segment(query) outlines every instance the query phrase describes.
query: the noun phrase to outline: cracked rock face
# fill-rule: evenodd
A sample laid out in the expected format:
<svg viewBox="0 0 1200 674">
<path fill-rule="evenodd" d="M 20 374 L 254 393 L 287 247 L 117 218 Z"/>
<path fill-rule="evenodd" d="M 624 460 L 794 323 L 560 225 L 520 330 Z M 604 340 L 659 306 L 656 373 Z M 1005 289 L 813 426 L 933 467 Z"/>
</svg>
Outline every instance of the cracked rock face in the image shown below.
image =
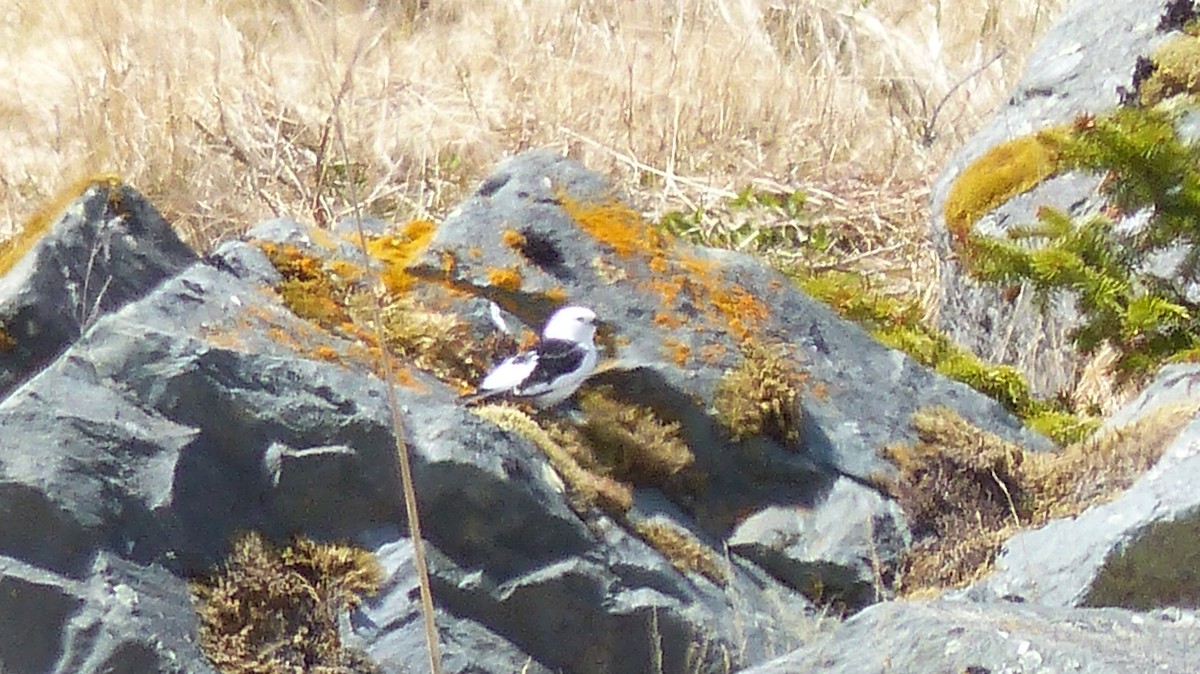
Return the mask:
<svg viewBox="0 0 1200 674">
<path fill-rule="evenodd" d="M 856 609 L 887 595 L 887 575 L 907 541 L 902 514 L 866 483 L 893 470 L 875 450 L 913 437 L 907 417 L 920 406 L 947 405 L 985 429 L 1032 448 L 1048 446 L 990 400 L 889 351 L 751 258 L 691 246 L 656 233 L 613 195 L 603 178 L 555 154 L 534 151 L 509 160 L 445 221 L 396 233 L 368 227 L 370 258 L 356 247 L 357 227 L 324 233 L 283 219 L 262 224 L 201 262 L 179 242 L 147 203 L 126 186 L 98 185 L 85 190 L 0 284 L 0 320 L 22 357 L 8 359 L 0 419 L 0 663 L 13 672 L 204 672 L 186 581 L 221 562 L 235 533 L 253 530 L 280 544 L 295 535 L 354 543 L 378 554 L 386 576 L 381 592 L 342 622 L 343 638 L 386 670 L 420 666 L 421 640 L 386 387 L 378 375 L 377 347 L 354 327 L 356 299 L 372 285 L 354 270 L 381 269 L 401 318 L 389 324 L 397 331 L 446 320 L 457 341 L 396 350 L 397 402 L 413 464 L 448 671 L 640 671 L 651 661 L 665 672 L 728 671 L 782 654 L 811 638 L 821 601 Z M 686 445 L 690 457 L 680 473 L 625 477 L 630 502 L 618 511 L 580 502 L 577 487 L 528 432 L 487 420 L 458 401 L 464 363 L 454 361 L 496 331 L 487 317 L 489 299 L 533 330 L 555 305 L 568 302 L 592 306 L 605 322 L 600 337 L 610 366 L 585 386 Z M 747 357 L 747 343 L 770 345 L 772 377 L 791 372 L 794 397 L 751 430 L 730 427 L 719 393 Z M 104 291 L 82 327 L 61 316 L 38 323 L 43 342 L 27 345 L 30 311 L 61 308 L 89 262 Z M 562 434 L 587 421 L 588 401 L 528 420 Z M 311 300 L 305 318 L 282 287 L 298 279 Z M 318 270 L 336 270 L 345 283 L 320 297 L 312 290 L 334 277 Z M 109 237 L 102 268 L 93 254 L 96 236 Z M 615 439 L 592 433 L 601 450 Z"/>
</svg>

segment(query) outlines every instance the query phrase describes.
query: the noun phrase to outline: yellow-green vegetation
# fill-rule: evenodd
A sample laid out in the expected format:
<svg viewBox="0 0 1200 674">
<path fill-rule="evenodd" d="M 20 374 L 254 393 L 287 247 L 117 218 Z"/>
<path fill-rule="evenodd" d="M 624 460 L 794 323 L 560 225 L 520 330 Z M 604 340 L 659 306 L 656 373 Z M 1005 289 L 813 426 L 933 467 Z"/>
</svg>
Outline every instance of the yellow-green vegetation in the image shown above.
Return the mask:
<svg viewBox="0 0 1200 674">
<path fill-rule="evenodd" d="M 1200 38 L 1190 34 L 1181 34 L 1166 41 L 1157 47 L 1150 55 L 1150 60 L 1154 67 L 1153 72 L 1138 87 L 1139 100 L 1143 106 L 1152 106 L 1176 95 L 1185 95 L 1194 96 L 1200 93 Z"/>
<path fill-rule="evenodd" d="M 672 524 L 655 520 L 635 522 L 634 530 L 650 545 L 664 555 L 680 571 L 697 573 L 702 575 L 718 585 L 723 586 L 728 582 L 728 572 L 713 549 L 699 540 L 690 533 Z"/>
<path fill-rule="evenodd" d="M 263 242 L 260 247 L 284 279 L 275 287 L 284 304 L 296 315 L 317 324 L 326 329 L 335 329 L 350 320 L 345 305 L 350 289 L 347 285 L 325 268 L 323 261 L 307 254 L 294 245 Z"/>
<path fill-rule="evenodd" d="M 200 624 L 198 641 L 207 657 L 225 674 L 279 674 L 285 672 L 371 672 L 379 670 L 363 656 L 344 647 L 338 634 L 338 617 L 359 605 L 364 597 L 377 591 L 383 572 L 371 553 L 345 545 L 316 543 L 301 537 L 282 549 L 275 549 L 257 533 L 245 533 L 234 539 L 231 553 L 221 568 L 208 578 L 191 583 Z"/>
<path fill-rule="evenodd" d="M 122 179 L 117 175 L 102 174 L 88 177 L 77 181 L 58 191 L 56 195 L 45 201 L 23 224 L 15 235 L 0 242 L 0 276 L 5 275 L 33 246 L 48 230 L 54 222 L 70 204 L 92 186 L 102 186 L 118 197 Z"/>
<path fill-rule="evenodd" d="M 716 418 L 729 432 L 732 439 L 736 441 L 758 435 L 768 436 L 784 444 L 795 444 L 800 440 L 801 416 L 799 401 L 800 388 L 807 379 L 807 375 L 799 370 L 780 346 L 770 346 L 754 342 L 747 342 L 742 345 L 742 358 L 738 365 L 724 374 L 715 391 L 713 404 Z"/>
<path fill-rule="evenodd" d="M 388 302 L 378 313 L 381 320 L 381 333 L 385 345 L 396 355 L 462 392 L 469 391 L 494 363 L 506 336 L 496 332 L 481 340 L 472 335 L 472 326 L 457 314 L 447 311 L 435 311 L 427 308 L 411 295 L 389 296 Z M 367 292 L 356 292 L 347 299 L 347 312 L 355 324 L 365 326 L 371 325 L 376 311 L 376 299 Z"/>
<path fill-rule="evenodd" d="M 659 484 L 693 465 L 695 457 L 681 435 L 679 422 L 664 423 L 649 407 L 619 400 L 614 392 L 610 388 L 586 390 L 579 393 L 579 403 L 586 419 L 580 429 L 588 444 L 597 463 L 605 467 L 607 472 L 616 479 L 637 484 Z"/>
<path fill-rule="evenodd" d="M 806 292 L 829 305 L 842 316 L 858 323 L 882 343 L 906 353 L 918 362 L 952 379 L 965 383 L 997 400 L 1036 430 L 1063 444 L 1081 440 L 1098 425 L 1098 420 L 1073 414 L 1056 400 L 1036 400 L 1023 376 L 1012 366 L 988 364 L 954 343 L 943 334 L 923 324 L 921 307 L 915 301 L 891 298 L 881 293 L 860 275 L 835 271 L 801 277 L 797 280 Z"/>
<path fill-rule="evenodd" d="M 1187 253 L 1176 275 L 1188 275 L 1196 266 L 1200 248 L 1200 232 L 1194 215 L 1200 211 L 1200 148 L 1182 142 L 1176 133 L 1172 113 L 1163 110 L 1124 107 L 1106 115 L 1084 119 L 1060 145 L 1063 162 L 1067 167 L 1107 174 L 1103 184 L 1112 214 L 1145 212 L 1149 218 L 1136 232 L 1120 231 L 1104 213 L 1073 220 L 1066 214 L 1046 207 L 1040 210 L 1037 223 L 1010 229 L 1004 239 L 972 233 L 968 240 L 969 271 L 981 280 L 1002 284 L 1027 283 L 1044 297 L 1058 291 L 1074 295 L 1082 320 L 1071 337 L 1085 355 L 1106 344 L 1116 353 L 1113 371 L 1122 382 L 1152 373 L 1161 363 L 1176 357 L 1188 357 L 1200 348 L 1200 309 L 1177 286 L 1149 275 L 1143 269 L 1153 267 L 1155 254 L 1177 248 Z"/>
<path fill-rule="evenodd" d="M 694 460 L 675 422 L 664 422 L 649 408 L 620 400 L 611 389 L 581 391 L 580 404 L 586 418 L 579 426 L 562 419 L 536 419 L 511 404 L 491 404 L 473 408 L 475 414 L 529 440 L 542 451 L 568 487 L 571 506 L 583 516 L 597 507 L 631 528 L 679 569 L 699 573 L 722 585 L 727 581 L 727 573 L 713 550 L 690 534 L 662 522 L 630 521 L 628 513 L 633 504 L 633 485 L 661 486 L 676 477 L 687 474 Z"/>
<path fill-rule="evenodd" d="M 506 404 L 490 404 L 477 407 L 472 410 L 476 415 L 506 430 L 522 435 L 541 450 L 569 488 L 572 506 L 579 511 L 585 511 L 593 507 L 598 507 L 613 514 L 623 514 L 631 508 L 633 500 L 632 488 L 628 485 L 587 469 L 580 464 L 575 456 L 589 454 L 581 446 L 578 436 L 561 432 L 551 433 L 544 429 L 530 416 L 516 407 Z"/>
<path fill-rule="evenodd" d="M 956 242 L 964 243 L 976 222 L 986 214 L 1014 197 L 1033 188 L 1060 169 L 1059 139 L 1062 134 L 1062 129 L 1048 129 L 996 145 L 966 167 L 955 179 L 946 197 L 943 213 L 947 228 Z"/>
<path fill-rule="evenodd" d="M 967 584 L 988 573 L 1003 542 L 1023 528 L 1040 526 L 1050 519 L 1075 515 L 1090 506 L 1114 499 L 1158 459 L 1167 445 L 1196 414 L 1200 406 L 1192 405 L 1160 408 L 1126 428 L 1109 431 L 1068 446 L 1058 453 L 1031 453 L 975 427 L 947 408 L 922 409 L 912 418 L 919 440 L 911 445 L 890 445 L 884 454 L 899 467 L 899 478 L 891 488 L 905 513 L 916 542 L 903 561 L 899 585 L 902 592 L 908 594 Z"/>
</svg>

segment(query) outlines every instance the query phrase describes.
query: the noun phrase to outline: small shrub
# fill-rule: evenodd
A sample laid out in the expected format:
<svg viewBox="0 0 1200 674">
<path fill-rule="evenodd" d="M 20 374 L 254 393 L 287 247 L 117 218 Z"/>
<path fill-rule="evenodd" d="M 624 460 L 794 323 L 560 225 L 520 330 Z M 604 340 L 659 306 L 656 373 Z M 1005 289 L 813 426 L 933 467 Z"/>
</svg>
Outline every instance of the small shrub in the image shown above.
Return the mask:
<svg viewBox="0 0 1200 674">
<path fill-rule="evenodd" d="M 382 571 L 371 553 L 344 545 L 320 544 L 301 538 L 282 550 L 275 550 L 256 533 L 247 533 L 235 539 L 230 556 L 218 573 L 192 584 L 200 622 L 199 642 L 207 657 L 225 674 L 304 674 L 310 672 L 378 672 L 378 668 L 359 653 L 343 648 L 338 632 L 338 615 L 359 606 L 364 596 L 376 592 L 382 579 Z"/>
<path fill-rule="evenodd" d="M 785 444 L 795 444 L 800 440 L 801 414 L 799 403 L 799 389 L 807 378 L 779 350 L 753 342 L 746 342 L 743 347 L 741 363 L 723 376 L 717 387 L 714 399 L 715 416 L 729 432 L 734 441 L 757 435 L 767 436 Z"/>
</svg>

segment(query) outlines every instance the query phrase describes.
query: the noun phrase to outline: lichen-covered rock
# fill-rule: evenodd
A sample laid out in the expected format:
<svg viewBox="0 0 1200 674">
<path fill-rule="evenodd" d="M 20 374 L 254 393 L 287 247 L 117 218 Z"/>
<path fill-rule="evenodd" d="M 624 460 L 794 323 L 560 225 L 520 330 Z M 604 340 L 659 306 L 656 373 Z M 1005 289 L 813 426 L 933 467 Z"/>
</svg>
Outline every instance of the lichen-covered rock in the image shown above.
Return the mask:
<svg viewBox="0 0 1200 674">
<path fill-rule="evenodd" d="M 1188 611 L 1146 615 L 1115 609 L 1065 609 L 1004 603 L 985 605 L 949 602 L 890 602 L 871 607 L 836 628 L 819 640 L 773 662 L 743 670 L 745 674 L 787 674 L 818 671 L 833 674 L 858 674 L 864 672 L 958 672 L 974 674 L 1008 672 L 1083 672 L 1095 674 L 1140 674 L 1146 672 L 1186 673 L 1195 670 L 1194 654 L 1200 643 L 1196 616 Z"/>
<path fill-rule="evenodd" d="M 254 531 L 280 546 L 291 537 L 356 543 L 378 553 L 386 577 L 380 594 L 343 622 L 343 638 L 386 668 L 412 666 L 420 629 L 409 598 L 412 585 L 382 347 L 388 348 L 404 442 L 412 459 L 449 671 L 506 672 L 526 666 L 553 671 L 722 671 L 764 661 L 806 641 L 821 610 L 809 599 L 857 606 L 876 598 L 875 584 L 886 584 L 902 532 L 893 503 L 867 486 L 892 470 L 875 450 L 912 437 L 908 417 L 921 406 L 946 405 L 980 426 L 1032 447 L 1048 446 L 990 400 L 889 351 L 751 258 L 687 246 L 658 232 L 612 195 L 600 177 L 557 155 L 537 151 L 510 160 L 442 224 L 419 220 L 387 231 L 346 227 L 332 233 L 277 219 L 252 229 L 249 242 L 231 242 L 89 321 L 60 355 L 0 399 L 0 511 L 22 516 L 0 518 L 0 580 L 15 590 L 0 597 L 0 616 L 21 615 L 37 592 L 54 608 L 39 624 L 68 634 L 65 644 L 45 639 L 24 658 L 32 669 L 61 658 L 75 671 L 172 671 L 170 652 L 186 663 L 201 658 L 182 618 L 129 635 L 119 602 L 92 591 L 119 569 L 130 578 L 115 596 L 178 597 L 184 578 L 205 577 L 225 558 L 239 532 Z M 575 406 L 533 415 L 510 405 L 465 406 L 458 397 L 513 343 L 488 318 L 491 299 L 515 322 L 535 329 L 552 308 L 567 301 L 593 306 L 605 321 L 600 340 L 610 363 L 579 392 Z M 178 242 L 152 236 L 135 243 L 144 259 L 170 258 Z M 757 525 L 737 537 L 747 557 L 725 551 L 732 531 L 749 516 Z M 792 540 L 777 565 L 761 553 L 782 535 Z M 817 527 L 761 515 L 802 510 Z"/>
</svg>

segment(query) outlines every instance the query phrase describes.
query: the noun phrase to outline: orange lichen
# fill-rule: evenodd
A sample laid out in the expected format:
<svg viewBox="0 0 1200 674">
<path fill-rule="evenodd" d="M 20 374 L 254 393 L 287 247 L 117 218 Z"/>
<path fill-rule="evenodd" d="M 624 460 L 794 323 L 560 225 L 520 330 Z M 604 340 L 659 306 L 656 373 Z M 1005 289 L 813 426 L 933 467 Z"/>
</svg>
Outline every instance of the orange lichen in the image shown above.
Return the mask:
<svg viewBox="0 0 1200 674">
<path fill-rule="evenodd" d="M 487 275 L 489 284 L 494 287 L 511 292 L 515 292 L 520 290 L 522 282 L 522 276 L 518 268 L 516 266 L 503 268 L 495 268 L 487 270 Z"/>
<path fill-rule="evenodd" d="M 260 247 L 284 279 L 275 287 L 285 305 L 296 315 L 316 323 L 328 329 L 348 319 L 342 300 L 343 290 L 341 285 L 333 279 L 321 260 L 307 255 L 293 244 L 282 245 L 264 241 Z"/>
<path fill-rule="evenodd" d="M 548 300 L 556 304 L 563 304 L 567 299 L 567 292 L 561 287 L 556 286 L 546 291 L 544 295 Z"/>
<path fill-rule="evenodd" d="M 382 276 L 384 284 L 388 291 L 395 295 L 403 294 L 412 286 L 416 279 L 406 268 L 429 245 L 437 226 L 430 220 L 414 220 L 406 225 L 400 233 L 368 238 L 367 251 L 369 256 L 384 263 Z"/>
<path fill-rule="evenodd" d="M 691 347 L 676 339 L 672 338 L 667 338 L 663 340 L 663 345 L 672 361 L 681 367 L 685 366 L 687 360 L 691 354 Z"/>
<path fill-rule="evenodd" d="M 728 351 L 724 345 L 717 343 L 710 343 L 700 348 L 700 356 L 706 363 L 715 364 L 721 362 L 725 357 Z"/>
<path fill-rule="evenodd" d="M 330 362 L 338 362 L 340 359 L 340 355 L 337 350 L 327 345 L 318 345 L 313 351 L 313 356 L 319 360 Z"/>
<path fill-rule="evenodd" d="M 650 273 L 649 278 L 637 284 L 638 288 L 661 297 L 664 308 L 656 313 L 654 321 L 661 327 L 671 328 L 691 322 L 691 313 L 680 315 L 684 309 L 677 304 L 686 298 L 692 306 L 698 307 L 708 324 L 727 333 L 739 343 L 759 333 L 769 314 L 768 305 L 743 287 L 729 282 L 718 261 L 690 253 L 668 235 L 648 225 L 637 212 L 620 202 L 582 203 L 563 196 L 563 209 L 584 231 L 613 250 L 618 258 L 642 258 Z M 592 264 L 608 283 L 620 283 L 629 278 L 624 267 L 609 268 L 602 259 Z"/>
<path fill-rule="evenodd" d="M 526 237 L 518 231 L 510 229 L 505 229 L 501 236 L 503 244 L 509 248 L 518 249 L 526 244 Z"/>
<path fill-rule="evenodd" d="M 663 328 L 672 329 L 678 328 L 686 324 L 680 314 L 668 312 L 659 311 L 655 313 L 653 320 L 655 324 Z"/>
<path fill-rule="evenodd" d="M 619 257 L 628 257 L 637 252 L 660 252 L 672 242 L 668 235 L 647 225 L 638 212 L 616 200 L 600 203 L 585 203 L 562 197 L 562 206 L 569 216 L 589 235 L 612 248 Z"/>
<path fill-rule="evenodd" d="M 16 348 L 17 344 L 16 340 L 6 331 L 0 326 L 0 353 L 6 353 L 11 351 Z"/>
<path fill-rule="evenodd" d="M 57 218 L 70 204 L 92 186 L 103 186 L 109 190 L 108 199 L 115 204 L 119 201 L 122 181 L 118 175 L 102 174 L 77 181 L 60 191 L 36 210 L 25 222 L 15 236 L 0 243 L 0 276 L 4 275 L 40 240 Z"/>
</svg>

